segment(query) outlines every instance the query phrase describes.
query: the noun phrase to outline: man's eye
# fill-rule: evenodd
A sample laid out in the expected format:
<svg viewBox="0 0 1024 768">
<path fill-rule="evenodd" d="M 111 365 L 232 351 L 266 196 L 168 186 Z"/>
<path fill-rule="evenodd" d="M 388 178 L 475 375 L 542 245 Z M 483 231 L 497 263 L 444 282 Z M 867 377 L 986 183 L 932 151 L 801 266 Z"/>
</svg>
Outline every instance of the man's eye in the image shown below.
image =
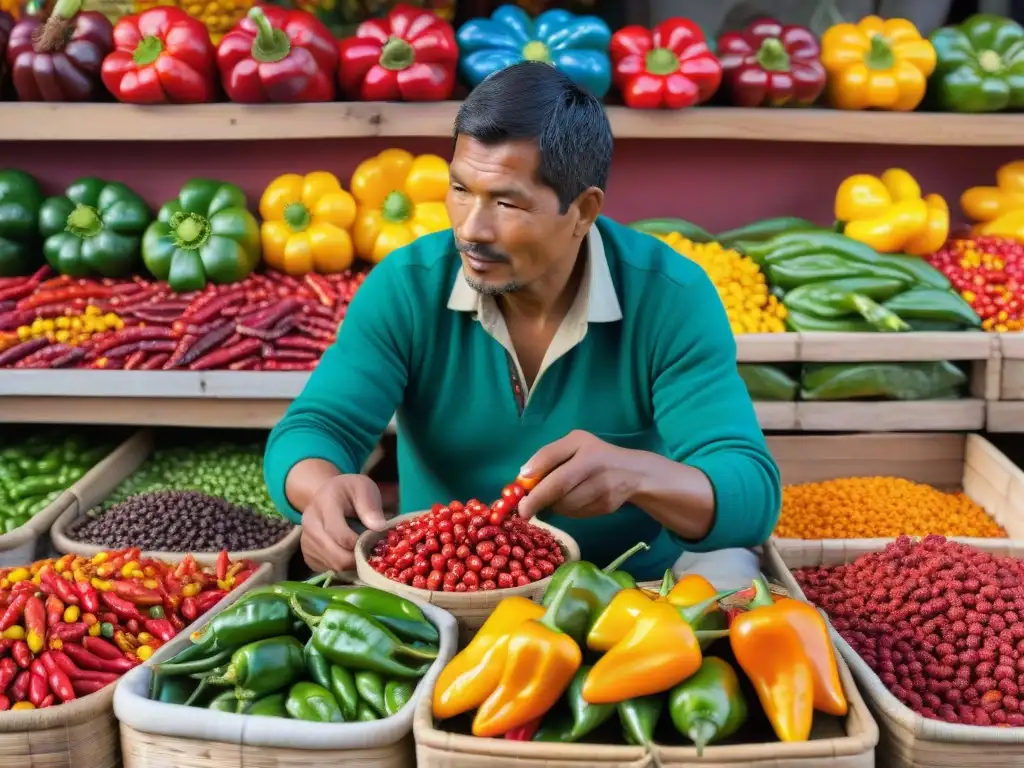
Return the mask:
<svg viewBox="0 0 1024 768">
<path fill-rule="evenodd" d="M 499 207 L 510 209 L 515 209 L 517 206 L 505 201 L 498 201 L 497 203 Z"/>
</svg>

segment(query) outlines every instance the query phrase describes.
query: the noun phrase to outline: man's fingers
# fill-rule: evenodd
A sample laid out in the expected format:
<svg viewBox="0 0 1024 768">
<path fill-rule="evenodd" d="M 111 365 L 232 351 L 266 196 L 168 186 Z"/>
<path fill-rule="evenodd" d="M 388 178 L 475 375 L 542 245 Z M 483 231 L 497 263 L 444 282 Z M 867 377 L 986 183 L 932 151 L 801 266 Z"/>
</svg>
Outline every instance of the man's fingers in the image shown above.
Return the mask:
<svg viewBox="0 0 1024 768">
<path fill-rule="evenodd" d="M 326 570 L 348 570 L 354 566 L 354 557 L 351 552 L 346 550 L 333 541 L 327 532 L 319 515 L 315 514 L 304 516 L 301 543 L 301 548 L 304 559 L 309 566 L 318 572 Z"/>
<path fill-rule="evenodd" d="M 371 531 L 382 531 L 386 526 L 386 520 L 383 513 L 381 497 L 379 487 L 370 478 L 365 478 L 365 482 L 359 482 L 352 487 L 352 500 L 357 518 Z"/>
<path fill-rule="evenodd" d="M 545 475 L 533 490 L 519 502 L 518 509 L 520 516 L 526 519 L 530 519 L 546 508 L 553 507 L 557 504 L 578 485 L 585 480 L 589 473 L 589 469 L 580 461 L 575 462 L 570 461 L 559 466 L 550 473 Z"/>
<path fill-rule="evenodd" d="M 533 478 L 542 478 L 573 457 L 579 448 L 582 433 L 574 432 L 542 448 L 534 454 L 520 470 L 521 475 Z"/>
<path fill-rule="evenodd" d="M 345 517 L 338 508 L 334 507 L 330 510 L 323 509 L 321 516 L 324 534 L 327 541 L 343 550 L 353 551 L 355 547 L 358 535 L 348 524 Z"/>
<path fill-rule="evenodd" d="M 601 503 L 604 497 L 604 493 L 600 485 L 588 477 L 565 495 L 566 496 L 552 506 L 552 511 L 559 515 L 580 518 L 591 517 L 602 514 Z"/>
</svg>

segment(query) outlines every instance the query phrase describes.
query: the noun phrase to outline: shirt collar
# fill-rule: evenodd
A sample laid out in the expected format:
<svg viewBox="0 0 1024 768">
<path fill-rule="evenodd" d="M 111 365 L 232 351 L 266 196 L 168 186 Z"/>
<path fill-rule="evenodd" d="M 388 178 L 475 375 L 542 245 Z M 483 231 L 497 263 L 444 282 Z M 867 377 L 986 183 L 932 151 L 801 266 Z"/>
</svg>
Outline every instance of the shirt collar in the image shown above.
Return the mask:
<svg viewBox="0 0 1024 768">
<path fill-rule="evenodd" d="M 586 310 L 586 322 L 591 323 L 616 322 L 622 320 L 622 311 L 612 279 L 602 238 L 597 226 L 592 226 L 587 236 L 587 261 L 577 300 L 584 302 Z M 471 287 L 466 281 L 463 273 L 460 269 L 446 306 L 453 311 L 472 312 L 479 316 L 483 296 Z"/>
</svg>

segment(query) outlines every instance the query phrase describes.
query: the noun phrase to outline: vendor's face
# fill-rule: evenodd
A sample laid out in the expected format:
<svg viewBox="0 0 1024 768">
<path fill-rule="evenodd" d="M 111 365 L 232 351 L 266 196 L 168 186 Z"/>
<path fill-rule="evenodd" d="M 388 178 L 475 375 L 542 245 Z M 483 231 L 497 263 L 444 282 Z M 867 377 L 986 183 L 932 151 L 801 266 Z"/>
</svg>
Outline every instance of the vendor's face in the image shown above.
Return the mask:
<svg viewBox="0 0 1024 768">
<path fill-rule="evenodd" d="M 597 213 L 581 213 L 580 201 L 590 199 L 597 190 L 588 190 L 562 214 L 559 210 L 559 201 L 555 191 L 540 181 L 538 171 L 540 154 L 534 141 L 511 141 L 496 145 L 487 145 L 459 135 L 450 167 L 451 181 L 446 200 L 446 205 L 462 260 L 465 279 L 475 290 L 488 295 L 499 295 L 520 290 L 545 277 L 567 263 L 573 263 L 581 241 Z M 584 208 L 594 207 L 584 202 Z"/>
</svg>

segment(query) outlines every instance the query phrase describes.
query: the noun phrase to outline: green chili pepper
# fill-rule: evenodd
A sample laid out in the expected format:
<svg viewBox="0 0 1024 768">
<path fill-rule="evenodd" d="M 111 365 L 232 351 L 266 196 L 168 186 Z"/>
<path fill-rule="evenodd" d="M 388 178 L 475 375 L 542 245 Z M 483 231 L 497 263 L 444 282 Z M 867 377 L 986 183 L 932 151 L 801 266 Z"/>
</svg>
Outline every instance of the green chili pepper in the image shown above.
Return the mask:
<svg viewBox="0 0 1024 768">
<path fill-rule="evenodd" d="M 570 743 L 577 741 L 598 728 L 616 712 L 616 704 L 590 704 L 583 699 L 582 686 L 592 666 L 587 665 L 580 668 L 567 689 L 565 697 L 571 713 L 571 718 L 562 718 L 549 725 L 546 721 L 534 737 L 535 741 Z"/>
<path fill-rule="evenodd" d="M 208 648 L 228 648 L 233 649 L 260 640 L 287 634 L 291 631 L 293 618 L 287 601 L 282 597 L 274 595 L 264 595 L 255 600 L 237 603 L 216 616 L 198 632 L 198 636 L 193 636 L 193 640 L 197 645 Z"/>
<path fill-rule="evenodd" d="M 293 685 L 289 691 L 285 706 L 288 713 L 294 719 L 314 722 L 333 723 L 343 722 L 342 714 L 339 706 L 333 695 L 325 688 L 316 684 L 307 682 L 300 682 Z"/>
<path fill-rule="evenodd" d="M 841 284 L 832 282 L 812 283 L 800 286 L 786 294 L 783 302 L 786 309 L 826 319 L 840 319 L 859 314 L 878 331 L 904 331 L 910 328 L 895 313 L 878 304 L 865 294 L 842 289 Z"/>
<path fill-rule="evenodd" d="M 795 332 L 874 332 L 874 328 L 866 321 L 858 317 L 846 317 L 839 319 L 822 318 L 814 315 L 800 312 L 789 308 L 787 312 L 786 323 L 788 330 Z"/>
<path fill-rule="evenodd" d="M 171 661 L 161 664 L 154 665 L 152 670 L 151 687 L 151 697 L 153 692 L 161 690 L 166 680 L 178 677 L 185 677 L 197 673 L 209 673 L 224 663 L 230 660 L 231 650 L 220 651 L 211 655 L 196 657 L 195 646 L 191 646 L 180 653 Z M 185 703 L 190 704 L 197 699 L 202 692 L 206 690 L 207 686 L 201 683 L 195 687 Z M 104 636 L 113 637 L 113 627 L 105 622 L 105 626 L 110 627 L 110 634 Z"/>
<path fill-rule="evenodd" d="M 809 221 L 798 217 L 783 216 L 759 220 L 733 229 L 718 233 L 713 239 L 725 247 L 730 247 L 735 243 L 740 241 L 753 242 L 760 242 L 787 232 L 802 231 L 817 231 L 823 228 Z"/>
<path fill-rule="evenodd" d="M 766 265 L 767 275 L 771 284 L 785 290 L 790 290 L 805 284 L 828 280 L 851 279 L 866 277 L 899 281 L 906 287 L 912 284 L 911 276 L 893 267 L 884 267 L 877 265 L 868 268 L 862 263 L 850 260 L 836 254 L 825 253 L 796 256 Z"/>
<path fill-rule="evenodd" d="M 629 228 L 652 235 L 666 235 L 676 233 L 689 240 L 696 243 L 708 243 L 716 240 L 715 236 L 696 224 L 683 219 L 675 218 L 650 218 L 629 223 Z"/>
<path fill-rule="evenodd" d="M 3 529 L 5 534 L 16 530 L 27 523 L 30 518 L 26 515 L 17 514 L 3 520 Z"/>
<path fill-rule="evenodd" d="M 341 707 L 343 716 L 346 721 L 352 721 L 356 719 L 360 701 L 354 674 L 346 668 L 331 664 L 330 671 L 330 687 Z"/>
<path fill-rule="evenodd" d="M 290 716 L 286 707 L 287 695 L 283 693 L 275 693 L 257 700 L 243 710 L 244 714 L 260 716 L 281 717 L 286 718 Z"/>
<path fill-rule="evenodd" d="M 405 706 L 411 699 L 415 689 L 415 685 L 410 681 L 390 681 L 385 685 L 384 694 L 384 702 L 385 712 L 387 716 L 393 716 Z"/>
<path fill-rule="evenodd" d="M 252 699 L 274 692 L 295 682 L 305 671 L 302 645 L 292 636 L 282 636 L 262 640 L 247 644 L 233 653 L 227 669 L 222 675 L 213 675 L 208 678 L 210 684 L 227 684 L 236 686 L 235 694 L 238 699 Z"/>
<path fill-rule="evenodd" d="M 975 328 L 980 326 L 981 320 L 970 305 L 961 297 L 953 291 L 924 287 L 917 287 L 904 292 L 885 302 L 884 306 L 908 322 L 919 320 L 938 321 L 955 323 L 963 327 Z"/>
<path fill-rule="evenodd" d="M 379 622 L 359 609 L 346 604 L 330 606 L 321 616 L 310 615 L 293 603 L 292 610 L 313 629 L 312 641 L 317 650 L 332 663 L 349 668 L 371 670 L 390 677 L 417 678 L 423 675 L 437 656 L 437 648 L 419 647 L 404 643 L 393 633 Z"/>
<path fill-rule="evenodd" d="M 360 701 L 358 707 L 355 720 L 358 722 L 370 722 L 379 720 L 380 718 L 370 705 L 364 701 Z"/>
<path fill-rule="evenodd" d="M 674 688 L 669 695 L 669 709 L 672 721 L 679 732 L 695 743 L 698 756 L 702 755 L 705 746 L 728 737 L 737 731 L 747 719 L 747 705 L 743 697 L 737 674 L 727 662 L 715 657 L 706 657 L 695 674 Z"/>
<path fill-rule="evenodd" d="M 304 656 L 306 669 L 311 679 L 316 683 L 326 688 L 331 688 L 331 664 L 323 657 L 310 640 L 304 645 Z"/>
<path fill-rule="evenodd" d="M 356 689 L 361 699 L 371 705 L 379 715 L 386 717 L 387 713 L 384 698 L 384 682 L 382 677 L 375 672 L 364 670 L 356 671 L 354 676 Z"/>
<path fill-rule="evenodd" d="M 926 260 L 920 257 L 902 254 L 879 254 L 877 268 L 894 269 L 906 273 L 913 279 L 913 283 L 920 287 L 924 287 L 949 290 L 952 286 L 948 278 Z"/>
<path fill-rule="evenodd" d="M 195 691 L 198 686 L 197 682 L 186 676 L 173 677 L 166 679 L 159 679 L 154 675 L 151 679 L 151 699 L 166 703 L 184 704 Z M 158 682 L 154 688 L 153 681 Z"/>
<path fill-rule="evenodd" d="M 205 708 L 221 712 L 238 713 L 240 709 L 240 702 L 234 695 L 232 691 L 226 691 L 215 696 Z"/>
<path fill-rule="evenodd" d="M 751 399 L 755 401 L 795 401 L 799 388 L 799 384 L 783 370 L 777 366 L 768 364 L 738 364 L 738 371 L 746 386 Z"/>
<path fill-rule="evenodd" d="M 58 474 L 50 474 L 46 475 L 35 475 L 29 476 L 18 482 L 11 484 L 8 488 L 8 495 L 15 500 L 25 499 L 32 496 L 41 496 L 55 490 L 61 490 L 66 486 Z"/>
<path fill-rule="evenodd" d="M 664 707 L 664 698 L 660 693 L 652 696 L 641 697 L 620 702 L 616 706 L 625 739 L 631 744 L 641 746 L 649 746 L 652 742 L 655 729 Z"/>
</svg>

